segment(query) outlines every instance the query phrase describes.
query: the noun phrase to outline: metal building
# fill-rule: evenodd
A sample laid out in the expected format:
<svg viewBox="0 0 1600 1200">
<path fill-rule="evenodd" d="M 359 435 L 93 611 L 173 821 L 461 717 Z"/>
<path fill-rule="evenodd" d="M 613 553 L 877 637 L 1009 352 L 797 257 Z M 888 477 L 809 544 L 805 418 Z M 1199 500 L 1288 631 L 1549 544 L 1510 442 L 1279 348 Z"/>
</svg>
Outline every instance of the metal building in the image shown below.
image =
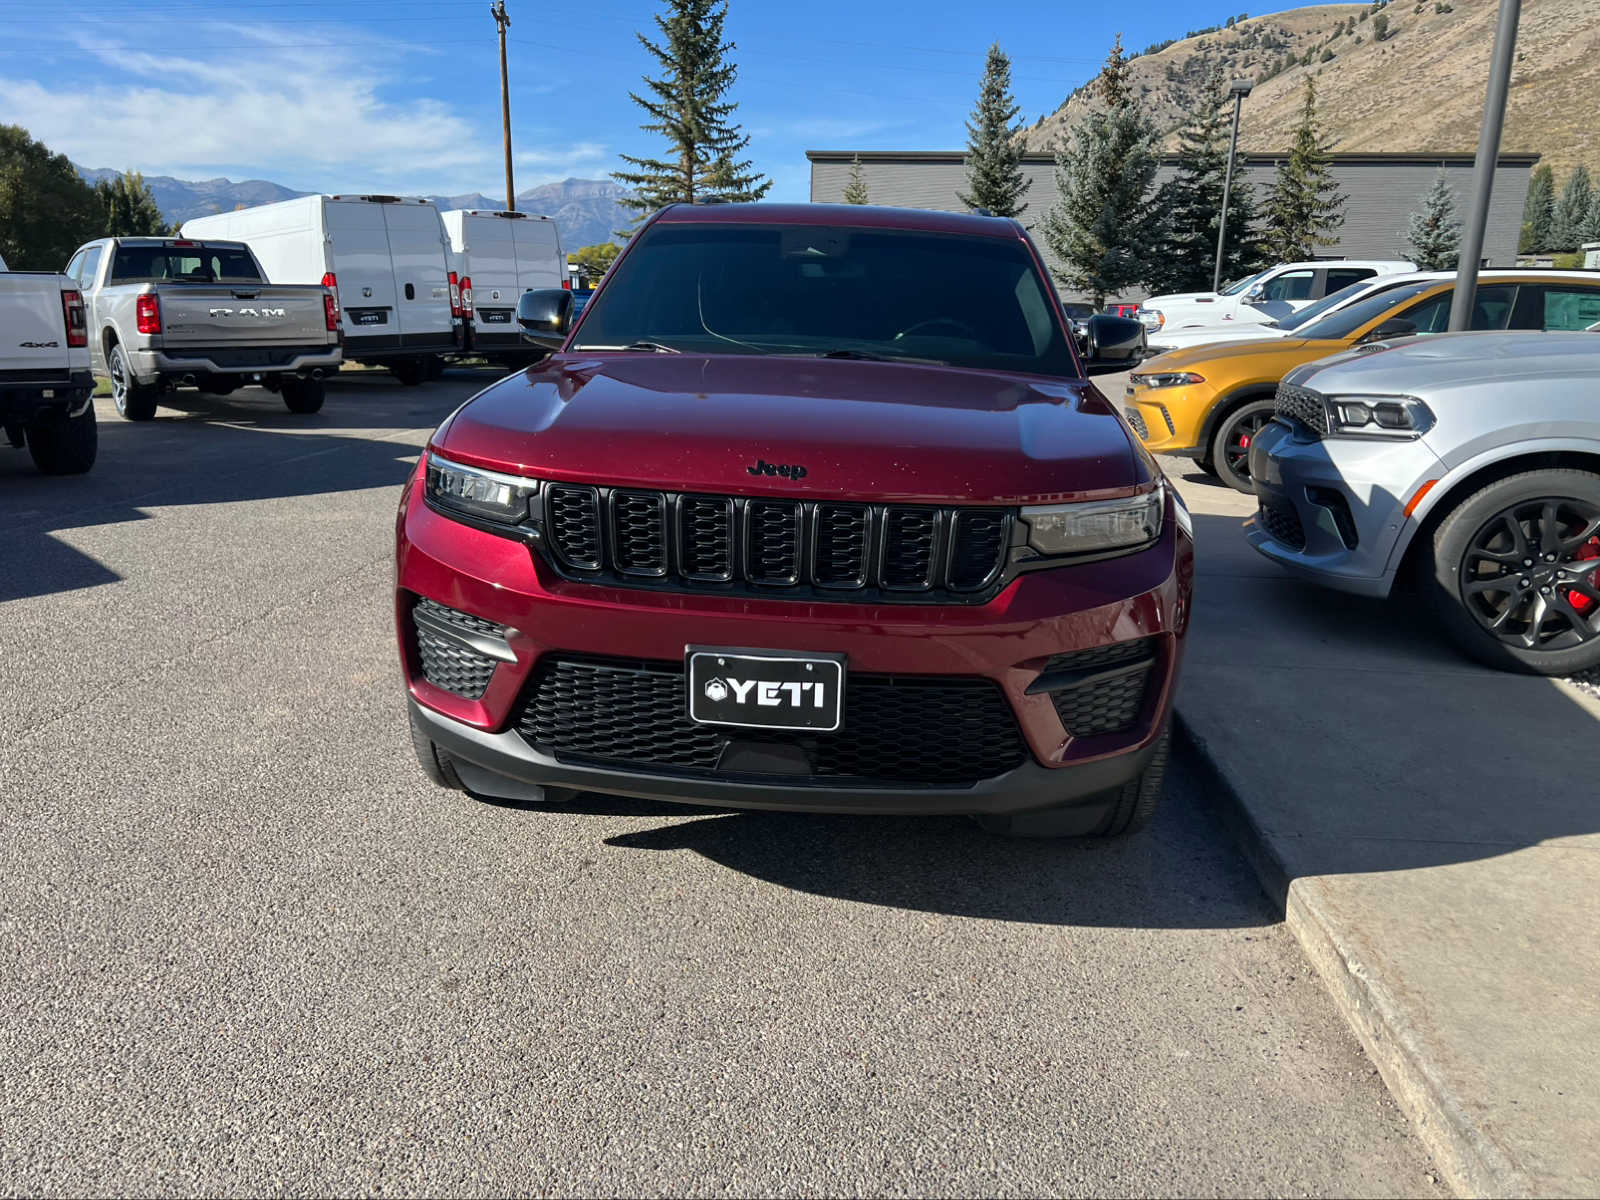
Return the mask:
<svg viewBox="0 0 1600 1200">
<path fill-rule="evenodd" d="M 1405 258 L 1407 222 L 1443 165 L 1457 195 L 1457 214 L 1464 217 L 1473 164 L 1472 154 L 1330 154 L 1333 178 L 1346 199 L 1338 243 L 1320 252 L 1331 258 Z M 963 151 L 807 151 L 811 167 L 811 201 L 841 202 L 853 161 L 859 159 L 871 203 L 952 211 L 963 210 L 956 193 L 967 189 Z M 1538 154 L 1505 153 L 1499 157 L 1484 247 L 1489 266 L 1514 266 L 1530 174 Z M 1032 181 L 1021 222 L 1032 229 L 1056 199 L 1053 156 L 1036 153 L 1023 155 L 1022 168 Z M 1258 202 L 1263 198 L 1284 155 L 1239 154 L 1239 176 L 1251 184 Z M 1163 155 L 1156 185 L 1173 176 L 1178 159 Z"/>
</svg>

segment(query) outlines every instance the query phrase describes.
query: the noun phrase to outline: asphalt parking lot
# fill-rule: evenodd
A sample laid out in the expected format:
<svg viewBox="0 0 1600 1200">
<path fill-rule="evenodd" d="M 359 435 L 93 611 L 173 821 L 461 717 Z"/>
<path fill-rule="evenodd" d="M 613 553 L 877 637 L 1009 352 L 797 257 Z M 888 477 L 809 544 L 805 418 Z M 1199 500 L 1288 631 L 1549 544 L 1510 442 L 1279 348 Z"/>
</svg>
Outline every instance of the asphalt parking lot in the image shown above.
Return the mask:
<svg viewBox="0 0 1600 1200">
<path fill-rule="evenodd" d="M 591 796 L 551 809 L 485 804 L 428 787 L 411 759 L 392 635 L 390 539 L 397 489 L 434 424 L 491 376 L 452 371 L 436 384 L 400 389 L 382 375 L 340 379 L 319 416 L 300 419 L 254 388 L 130 426 L 100 400 L 101 462 L 83 479 L 40 478 L 23 453 L 0 454 L 0 1061 L 0 1193 L 871 1194 L 1439 1194 L 1426 1155 L 1181 762 L 1155 826 L 1122 844 L 1003 842 L 961 821 L 731 814 Z"/>
</svg>

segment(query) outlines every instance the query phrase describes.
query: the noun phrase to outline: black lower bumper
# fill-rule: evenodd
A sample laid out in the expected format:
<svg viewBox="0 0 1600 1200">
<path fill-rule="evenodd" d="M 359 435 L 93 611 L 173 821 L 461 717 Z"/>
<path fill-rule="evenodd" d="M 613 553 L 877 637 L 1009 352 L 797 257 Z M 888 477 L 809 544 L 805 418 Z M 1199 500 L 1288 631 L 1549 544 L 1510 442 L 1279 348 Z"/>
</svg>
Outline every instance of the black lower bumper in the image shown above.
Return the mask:
<svg viewBox="0 0 1600 1200">
<path fill-rule="evenodd" d="M 90 372 L 83 371 L 57 377 L 31 372 L 0 373 L 0 423 L 25 425 L 49 413 L 68 413 L 76 411 L 93 395 L 94 381 Z"/>
<path fill-rule="evenodd" d="M 1065 806 L 1082 812 L 1082 833 L 1094 830 L 1108 813 L 1114 799 L 1105 794 L 1140 776 L 1155 750 L 1155 742 L 1126 754 L 1068 767 L 1046 768 L 1033 761 L 979 784 L 957 787 L 891 787 L 785 782 L 782 776 L 723 774 L 713 777 L 640 771 L 617 766 L 562 761 L 536 750 L 515 732 L 486 733 L 437 713 L 410 699 L 411 718 L 422 732 L 453 759 L 464 784 L 475 794 L 506 799 L 539 799 L 538 788 L 590 791 L 702 806 L 835 813 L 918 815 L 972 815 L 1012 813 Z"/>
</svg>

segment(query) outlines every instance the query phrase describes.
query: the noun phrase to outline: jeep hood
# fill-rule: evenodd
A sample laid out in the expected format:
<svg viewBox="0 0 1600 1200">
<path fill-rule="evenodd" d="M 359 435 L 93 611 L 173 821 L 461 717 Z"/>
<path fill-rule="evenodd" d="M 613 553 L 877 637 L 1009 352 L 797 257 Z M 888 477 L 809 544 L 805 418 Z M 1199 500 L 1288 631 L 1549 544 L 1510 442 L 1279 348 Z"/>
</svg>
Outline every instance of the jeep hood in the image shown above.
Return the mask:
<svg viewBox="0 0 1600 1200">
<path fill-rule="evenodd" d="M 1152 476 L 1109 404 L 1087 380 L 1030 377 L 920 365 L 783 357 L 642 354 L 558 356 L 500 381 L 458 410 L 436 433 L 429 448 L 469 464 L 540 478 L 678 490 L 875 500 L 1022 503 L 1125 493 Z"/>
</svg>

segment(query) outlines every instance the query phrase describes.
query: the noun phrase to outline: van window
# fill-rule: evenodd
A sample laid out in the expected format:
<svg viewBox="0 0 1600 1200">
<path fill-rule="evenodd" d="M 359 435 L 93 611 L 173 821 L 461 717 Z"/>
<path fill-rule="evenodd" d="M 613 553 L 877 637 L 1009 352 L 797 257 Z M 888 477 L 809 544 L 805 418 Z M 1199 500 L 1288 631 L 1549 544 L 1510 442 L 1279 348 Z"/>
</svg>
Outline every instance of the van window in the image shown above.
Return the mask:
<svg viewBox="0 0 1600 1200">
<path fill-rule="evenodd" d="M 192 247 L 146 246 L 118 246 L 114 259 L 109 283 L 160 281 L 239 283 L 262 283 L 261 276 L 248 252 L 238 247 L 213 247 L 201 245 Z"/>
</svg>

